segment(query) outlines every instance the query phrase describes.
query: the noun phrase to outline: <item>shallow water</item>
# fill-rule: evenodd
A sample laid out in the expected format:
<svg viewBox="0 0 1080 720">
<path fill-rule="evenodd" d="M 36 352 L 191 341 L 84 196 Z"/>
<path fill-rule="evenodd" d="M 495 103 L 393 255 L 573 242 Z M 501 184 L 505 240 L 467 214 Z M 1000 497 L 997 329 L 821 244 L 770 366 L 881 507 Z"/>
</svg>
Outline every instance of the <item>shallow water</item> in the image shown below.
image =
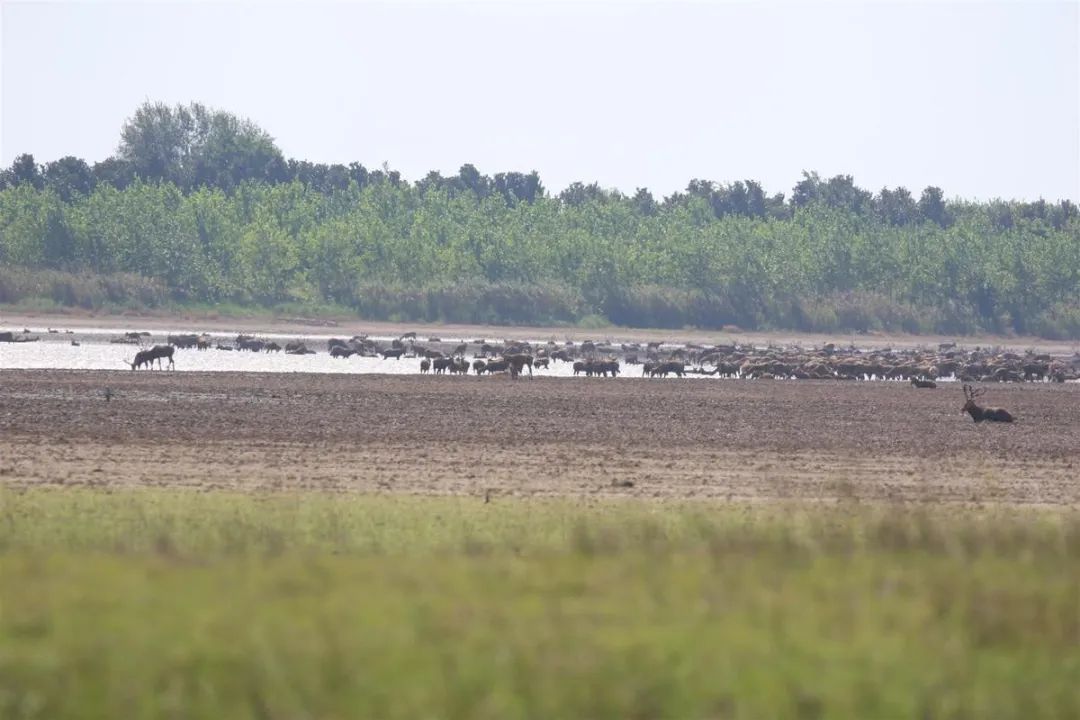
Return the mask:
<svg viewBox="0 0 1080 720">
<path fill-rule="evenodd" d="M 299 340 L 315 351 L 315 355 L 288 355 L 283 352 L 261 352 L 177 349 L 174 356 L 176 371 L 372 374 L 419 374 L 420 357 L 393 359 L 354 356 L 344 359 L 334 358 L 327 352 L 327 340 L 336 336 L 327 334 L 297 335 L 260 334 L 256 336 L 264 340 L 272 340 L 283 346 L 290 341 Z M 124 333 L 115 329 L 81 329 L 73 334 L 31 333 L 40 341 L 25 343 L 0 343 L 0 369 L 54 369 L 123 370 L 141 347 L 127 344 L 113 344 L 108 341 Z M 461 342 L 469 342 L 468 360 L 479 348 L 468 339 L 443 337 L 438 344 L 419 337 L 418 343 L 448 353 Z M 572 364 L 554 361 L 549 369 L 538 369 L 535 374 L 545 376 L 573 376 Z M 194 331 L 179 330 L 155 333 L 144 340 L 143 348 L 165 343 L 168 334 Z M 237 334 L 211 333 L 212 343 L 233 345 Z M 641 376 L 640 366 L 624 366 L 624 371 L 631 377 Z M 393 337 L 371 337 L 382 346 L 389 347 Z M 72 345 L 72 340 L 79 342 L 78 346 Z M 493 344 L 499 340 L 486 339 Z"/>
</svg>

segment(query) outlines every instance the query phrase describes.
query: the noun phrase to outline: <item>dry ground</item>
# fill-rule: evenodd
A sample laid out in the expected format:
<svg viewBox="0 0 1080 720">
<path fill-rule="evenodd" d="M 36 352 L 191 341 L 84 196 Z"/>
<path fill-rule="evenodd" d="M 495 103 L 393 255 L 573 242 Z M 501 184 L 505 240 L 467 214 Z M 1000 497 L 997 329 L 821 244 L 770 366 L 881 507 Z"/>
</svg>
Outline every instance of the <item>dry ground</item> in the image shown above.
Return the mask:
<svg viewBox="0 0 1080 720">
<path fill-rule="evenodd" d="M 763 500 L 791 498 L 1080 505 L 1080 385 L 992 386 L 985 402 L 1007 407 L 1020 419 L 1014 426 L 976 425 L 959 411 L 962 399 L 958 385 L 920 391 L 899 383 L 588 379 L 542 378 L 512 382 L 507 378 L 74 371 L 0 371 L 0 483 L 7 485 L 175 486 L 243 490 L 303 489 L 423 494 L 618 496 Z M 106 403 L 106 386 L 116 395 Z"/>
</svg>

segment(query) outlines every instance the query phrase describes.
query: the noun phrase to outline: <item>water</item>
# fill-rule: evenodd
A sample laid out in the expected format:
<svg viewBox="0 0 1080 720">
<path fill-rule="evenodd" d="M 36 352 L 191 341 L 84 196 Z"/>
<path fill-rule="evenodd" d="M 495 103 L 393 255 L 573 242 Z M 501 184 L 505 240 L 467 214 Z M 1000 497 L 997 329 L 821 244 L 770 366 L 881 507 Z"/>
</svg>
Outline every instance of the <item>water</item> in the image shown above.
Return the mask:
<svg viewBox="0 0 1080 720">
<path fill-rule="evenodd" d="M 287 355 L 283 351 L 275 353 L 185 349 L 176 349 L 174 356 L 176 372 L 251 372 L 365 374 L 419 374 L 420 358 L 385 359 L 378 357 L 333 358 L 327 351 L 327 340 L 335 335 L 277 335 L 260 333 L 258 337 L 282 345 L 298 339 L 317 353 L 313 355 Z M 129 367 L 128 363 L 141 348 L 135 345 L 109 343 L 110 339 L 121 336 L 124 332 L 114 329 L 81 329 L 74 334 L 32 333 L 41 341 L 28 343 L 0 343 L 0 369 L 42 369 L 121 370 Z M 470 339 L 442 337 L 440 343 L 432 343 L 423 338 L 416 339 L 418 344 L 448 353 L 462 342 L 469 342 L 467 358 L 471 361 L 479 347 Z M 553 361 L 548 369 L 537 369 L 534 374 L 544 376 L 573 376 L 572 364 Z M 167 335 L 174 331 L 165 331 L 144 339 L 143 348 L 165 343 Z M 236 334 L 212 333 L 212 344 L 234 344 Z M 624 372 L 633 378 L 641 375 L 640 366 L 623 366 Z M 389 347 L 393 338 L 371 336 L 382 347 Z M 79 346 L 72 346 L 72 339 L 79 342 Z"/>
</svg>

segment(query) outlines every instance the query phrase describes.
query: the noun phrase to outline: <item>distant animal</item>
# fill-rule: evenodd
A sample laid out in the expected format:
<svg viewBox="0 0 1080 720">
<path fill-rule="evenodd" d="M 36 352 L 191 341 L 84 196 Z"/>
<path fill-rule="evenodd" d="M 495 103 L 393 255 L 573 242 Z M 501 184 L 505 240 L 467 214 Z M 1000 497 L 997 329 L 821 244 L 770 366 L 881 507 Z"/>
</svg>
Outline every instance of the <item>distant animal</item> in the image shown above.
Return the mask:
<svg viewBox="0 0 1080 720">
<path fill-rule="evenodd" d="M 499 359 L 487 363 L 483 370 L 489 374 L 493 374 L 497 372 L 505 372 L 509 370 L 511 366 L 507 360 L 503 359 Z"/>
<path fill-rule="evenodd" d="M 296 355 L 304 355 L 315 354 L 315 351 L 308 349 L 304 343 L 300 341 L 291 341 L 286 344 L 285 349 L 285 354 Z"/>
<path fill-rule="evenodd" d="M 518 353 L 505 356 L 505 360 L 510 364 L 512 377 L 517 377 L 523 370 L 527 366 L 530 378 L 533 373 L 533 359 L 531 355 L 524 353 Z"/>
<path fill-rule="evenodd" d="M 347 358 L 356 353 L 356 351 L 351 348 L 339 345 L 334 345 L 330 350 L 329 354 L 335 358 Z"/>
<path fill-rule="evenodd" d="M 659 376 L 666 377 L 669 373 L 673 373 L 679 377 L 683 377 L 685 370 L 685 364 L 679 361 L 667 361 L 665 362 L 648 362 L 643 365 L 643 374 L 647 374 L 651 377 Z"/>
<path fill-rule="evenodd" d="M 175 349 L 172 345 L 156 345 L 149 349 L 140 351 L 135 356 L 134 361 L 125 361 L 125 363 L 130 365 L 132 370 L 136 370 L 144 365 L 149 369 L 153 369 L 153 364 L 156 360 L 160 369 L 162 359 L 167 359 L 171 370 L 175 368 L 173 356 Z"/>
<path fill-rule="evenodd" d="M 608 360 L 604 361 L 598 360 L 587 363 L 586 372 L 587 376 L 597 375 L 607 377 L 610 373 L 611 377 L 615 377 L 620 373 L 619 363 L 614 360 Z"/>
<path fill-rule="evenodd" d="M 199 335 L 193 334 L 189 334 L 167 335 L 167 343 L 181 349 L 186 349 L 198 346 L 199 340 Z"/>
<path fill-rule="evenodd" d="M 970 415 L 975 423 L 986 421 L 1011 423 L 1015 418 L 1004 408 L 982 407 L 975 403 L 975 398 L 985 393 L 985 388 L 975 389 L 965 383 L 963 389 L 966 401 L 961 411 Z"/>
<path fill-rule="evenodd" d="M 916 388 L 935 389 L 937 386 L 936 382 L 932 380 L 917 378 L 913 376 L 910 380 L 912 386 Z"/>
<path fill-rule="evenodd" d="M 241 351 L 245 350 L 253 352 L 262 352 L 266 346 L 264 341 L 247 336 L 238 336 L 236 342 L 236 349 Z"/>
<path fill-rule="evenodd" d="M 404 352 L 404 348 L 396 348 L 388 350 L 382 350 L 378 353 L 385 359 L 392 358 L 399 359 Z"/>
<path fill-rule="evenodd" d="M 423 358 L 420 363 L 420 373 L 426 373 L 430 370 L 431 366 L 431 359 Z"/>
</svg>

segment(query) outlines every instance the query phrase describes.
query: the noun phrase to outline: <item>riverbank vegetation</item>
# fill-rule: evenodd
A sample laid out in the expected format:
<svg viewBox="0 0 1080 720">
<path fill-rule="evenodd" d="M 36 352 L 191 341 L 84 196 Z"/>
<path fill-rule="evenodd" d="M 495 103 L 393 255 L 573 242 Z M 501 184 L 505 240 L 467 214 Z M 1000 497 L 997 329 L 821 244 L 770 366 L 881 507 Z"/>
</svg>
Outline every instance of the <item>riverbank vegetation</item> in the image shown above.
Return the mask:
<svg viewBox="0 0 1080 720">
<path fill-rule="evenodd" d="M 267 134 L 248 121 L 200 106 L 145 105 L 124 126 L 117 155 L 92 166 L 73 156 L 41 165 L 25 154 L 0 176 L 0 302 L 19 303 L 34 297 L 74 306 L 218 303 L 265 308 L 280 304 L 342 306 L 368 319 L 517 324 L 566 324 L 598 320 L 626 326 L 861 331 L 878 329 L 956 334 L 983 331 L 1080 338 L 1080 214 L 1072 201 L 949 201 L 940 188 L 864 190 L 849 175 L 825 179 L 808 172 L 788 196 L 770 193 L 753 180 L 719 183 L 692 179 L 684 191 L 659 199 L 643 187 L 631 195 L 580 182 L 551 194 L 535 172 L 483 174 L 467 163 L 452 177 L 433 172 L 411 183 L 392 170 L 286 160 Z"/>
</svg>

